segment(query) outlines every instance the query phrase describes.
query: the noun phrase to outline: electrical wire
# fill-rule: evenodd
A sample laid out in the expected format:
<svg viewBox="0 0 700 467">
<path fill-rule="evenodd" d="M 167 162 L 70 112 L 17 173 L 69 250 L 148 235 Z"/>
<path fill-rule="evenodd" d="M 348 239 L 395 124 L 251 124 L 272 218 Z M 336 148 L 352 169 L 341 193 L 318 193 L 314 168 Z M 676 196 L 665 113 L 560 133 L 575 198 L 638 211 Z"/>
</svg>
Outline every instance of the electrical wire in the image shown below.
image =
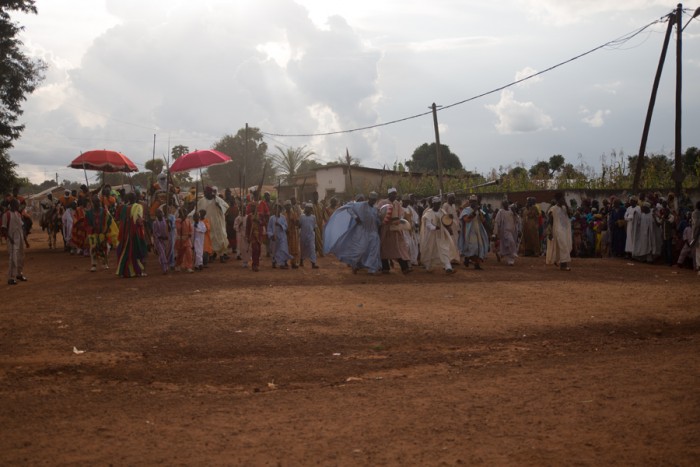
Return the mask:
<svg viewBox="0 0 700 467">
<path fill-rule="evenodd" d="M 545 69 L 494 89 L 448 105 L 441 106 L 436 110 L 440 111 L 461 105 L 501 91 L 556 69 L 604 48 L 613 48 L 618 47 L 629 41 L 652 26 L 659 23 L 667 21 L 670 15 L 665 16 L 622 36 L 573 57 L 569 59 L 558 63 Z M 261 131 L 261 134 L 270 137 L 311 137 L 328 136 L 351 133 L 392 125 L 432 114 L 432 109 L 425 112 L 386 122 L 351 129 L 328 132 L 299 134 L 284 134 Z"/>
</svg>

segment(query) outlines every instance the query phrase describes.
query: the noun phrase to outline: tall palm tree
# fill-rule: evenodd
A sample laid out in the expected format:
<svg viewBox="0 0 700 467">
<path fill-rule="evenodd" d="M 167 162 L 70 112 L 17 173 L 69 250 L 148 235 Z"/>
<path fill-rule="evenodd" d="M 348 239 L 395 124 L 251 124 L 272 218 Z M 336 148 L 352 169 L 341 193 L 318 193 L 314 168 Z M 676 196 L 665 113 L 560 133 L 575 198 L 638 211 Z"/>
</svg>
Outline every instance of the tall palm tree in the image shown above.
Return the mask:
<svg viewBox="0 0 700 467">
<path fill-rule="evenodd" d="M 283 175 L 284 175 L 287 183 L 291 183 L 292 178 L 296 175 L 300 166 L 303 162 L 312 158 L 315 154 L 312 150 L 307 150 L 305 146 L 295 148 L 291 147 L 284 149 L 279 146 L 275 146 L 279 153 L 271 155 L 271 158 L 276 169 Z"/>
</svg>

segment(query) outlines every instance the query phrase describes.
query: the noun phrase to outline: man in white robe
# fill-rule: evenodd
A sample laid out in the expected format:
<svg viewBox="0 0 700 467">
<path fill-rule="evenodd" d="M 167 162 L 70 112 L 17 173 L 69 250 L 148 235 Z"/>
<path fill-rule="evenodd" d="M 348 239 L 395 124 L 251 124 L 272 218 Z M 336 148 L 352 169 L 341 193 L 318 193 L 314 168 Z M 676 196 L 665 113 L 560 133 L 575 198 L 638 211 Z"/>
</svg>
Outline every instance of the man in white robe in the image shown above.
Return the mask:
<svg viewBox="0 0 700 467">
<path fill-rule="evenodd" d="M 228 240 L 226 230 L 225 214 L 230 205 L 217 195 L 212 187 L 205 187 L 204 192 L 204 197 L 198 200 L 196 209 L 199 213 L 203 208 L 207 213 L 207 218 L 210 223 L 210 235 L 213 252 L 219 257 L 221 262 L 225 262 L 228 258 L 227 252 L 228 250 Z"/>
<path fill-rule="evenodd" d="M 442 219 L 447 214 L 440 208 L 441 204 L 441 197 L 433 197 L 431 208 L 424 211 L 421 223 L 420 240 L 421 262 L 427 271 L 431 271 L 434 265 L 438 264 L 442 266 L 447 274 L 452 274 L 456 272 L 452 267 L 452 261 L 459 260 L 459 254 L 449 232 L 449 228 L 443 224 Z"/>
<path fill-rule="evenodd" d="M 548 210 L 549 227 L 546 257 L 546 264 L 550 264 L 559 265 L 561 270 L 569 271 L 570 267 L 572 244 L 571 215 L 565 199 L 563 193 L 557 193 L 555 196 L 556 203 Z"/>
<path fill-rule="evenodd" d="M 459 213 L 460 211 L 458 207 L 456 202 L 456 198 L 454 193 L 448 193 L 446 202 L 442 205 L 442 209 L 452 220 L 453 218 L 452 230 L 450 234 L 456 250 L 459 252 L 459 248 L 458 244 L 461 230 L 461 222 L 458 222 Z M 459 259 L 454 262 L 458 263 Z"/>
<path fill-rule="evenodd" d="M 404 195 L 402 199 L 402 203 L 404 210 L 404 218 L 408 223 L 410 227 L 403 231 L 409 250 L 410 261 L 412 266 L 418 266 L 419 244 L 419 237 L 416 228 L 419 224 L 420 220 L 417 213 L 410 203 L 410 195 Z"/>
<path fill-rule="evenodd" d="M 495 217 L 493 234 L 499 243 L 499 253 L 501 257 L 505 259 L 507 265 L 513 266 L 517 257 L 519 230 L 519 219 L 514 209 L 510 208 L 508 200 L 502 201 L 502 207 L 498 212 Z"/>
<path fill-rule="evenodd" d="M 624 219 L 626 223 L 626 233 L 625 252 L 627 256 L 631 256 L 634 248 L 634 244 L 635 240 L 634 235 L 634 218 L 641 214 L 641 209 L 638 205 L 638 201 L 637 197 L 633 196 L 630 199 L 630 204 L 625 213 Z"/>
<path fill-rule="evenodd" d="M 655 220 L 652 212 L 650 203 L 645 202 L 640 209 L 640 213 L 634 217 L 633 226 L 633 231 L 634 241 L 632 253 L 632 258 L 639 261 L 649 262 L 653 262 L 656 255 L 657 247 L 657 237 L 655 231 Z"/>
</svg>

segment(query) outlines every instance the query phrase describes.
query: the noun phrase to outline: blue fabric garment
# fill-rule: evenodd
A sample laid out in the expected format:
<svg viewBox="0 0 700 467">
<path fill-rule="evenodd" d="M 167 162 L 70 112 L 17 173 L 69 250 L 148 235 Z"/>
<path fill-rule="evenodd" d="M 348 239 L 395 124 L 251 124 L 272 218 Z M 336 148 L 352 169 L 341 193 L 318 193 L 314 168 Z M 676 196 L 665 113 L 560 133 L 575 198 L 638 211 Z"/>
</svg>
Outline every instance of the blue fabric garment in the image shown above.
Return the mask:
<svg viewBox="0 0 700 467">
<path fill-rule="evenodd" d="M 347 264 L 356 269 L 367 268 L 370 273 L 378 272 L 381 268 L 379 227 L 381 223 L 377 210 L 364 201 L 349 203 L 337 209 L 326 224 L 324 235 L 324 254 L 332 253 L 342 262 Z"/>
<path fill-rule="evenodd" d="M 282 265 L 293 258 L 289 253 L 286 231 L 287 231 L 288 227 L 285 217 L 273 215 L 269 218 L 267 232 L 272 250 L 272 256 L 274 264 Z"/>
<path fill-rule="evenodd" d="M 462 227 L 458 241 L 458 244 L 461 255 L 468 258 L 473 257 L 477 257 L 484 259 L 490 248 L 490 243 L 487 232 L 482 221 L 479 220 L 478 216 L 474 218 L 471 221 L 466 218 L 473 215 L 475 211 L 469 206 L 462 210 L 460 216 L 460 220 Z"/>
<path fill-rule="evenodd" d="M 315 238 L 316 219 L 314 215 L 309 215 L 303 214 L 300 218 L 300 234 L 301 256 L 301 260 L 309 258 L 311 262 L 315 263 L 317 259 L 316 257 Z"/>
</svg>

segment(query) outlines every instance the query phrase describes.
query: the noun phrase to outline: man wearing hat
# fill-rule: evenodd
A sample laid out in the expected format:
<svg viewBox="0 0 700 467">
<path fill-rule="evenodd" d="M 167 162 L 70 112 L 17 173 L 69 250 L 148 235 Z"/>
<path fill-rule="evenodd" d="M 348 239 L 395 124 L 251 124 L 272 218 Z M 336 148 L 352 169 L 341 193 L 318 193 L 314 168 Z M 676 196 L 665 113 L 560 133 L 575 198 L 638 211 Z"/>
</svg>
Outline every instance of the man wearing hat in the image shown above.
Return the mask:
<svg viewBox="0 0 700 467">
<path fill-rule="evenodd" d="M 420 238 L 420 244 L 421 262 L 427 271 L 431 271 L 435 265 L 441 265 L 447 274 L 453 274 L 452 262 L 459 259 L 459 254 L 453 243 L 452 238 L 449 231 L 453 222 L 441 207 L 442 202 L 441 197 L 437 196 L 431 199 L 431 207 L 424 210 L 421 221 Z"/>
<path fill-rule="evenodd" d="M 481 264 L 485 258 L 490 248 L 490 242 L 484 224 L 485 217 L 479 206 L 479 201 L 477 195 L 473 194 L 469 198 L 469 205 L 463 209 L 460 215 L 460 221 L 463 225 L 459 239 L 460 253 L 464 257 L 465 267 L 470 260 L 474 265 L 474 269 L 481 270 Z"/>
<path fill-rule="evenodd" d="M 641 216 L 641 209 L 638 205 L 638 198 L 635 196 L 631 196 L 629 200 L 630 205 L 625 212 L 624 219 L 626 223 L 626 233 L 625 252 L 628 257 L 631 257 L 634 249 L 635 239 L 635 228 L 634 230 L 635 217 Z"/>
<path fill-rule="evenodd" d="M 68 208 L 71 202 L 75 201 L 75 197 L 71 196 L 71 192 L 69 189 L 65 189 L 64 193 L 59 199 L 59 201 L 62 205 L 64 209 Z"/>
<path fill-rule="evenodd" d="M 381 202 L 379 207 L 382 224 L 380 230 L 380 247 L 382 266 L 382 273 L 390 273 L 390 260 L 397 260 L 404 275 L 412 271 L 409 265 L 410 259 L 410 255 L 408 244 L 401 228 L 400 222 L 404 215 L 404 211 L 401 203 L 397 198 L 397 190 L 391 187 L 388 191 L 388 199 Z"/>
</svg>

